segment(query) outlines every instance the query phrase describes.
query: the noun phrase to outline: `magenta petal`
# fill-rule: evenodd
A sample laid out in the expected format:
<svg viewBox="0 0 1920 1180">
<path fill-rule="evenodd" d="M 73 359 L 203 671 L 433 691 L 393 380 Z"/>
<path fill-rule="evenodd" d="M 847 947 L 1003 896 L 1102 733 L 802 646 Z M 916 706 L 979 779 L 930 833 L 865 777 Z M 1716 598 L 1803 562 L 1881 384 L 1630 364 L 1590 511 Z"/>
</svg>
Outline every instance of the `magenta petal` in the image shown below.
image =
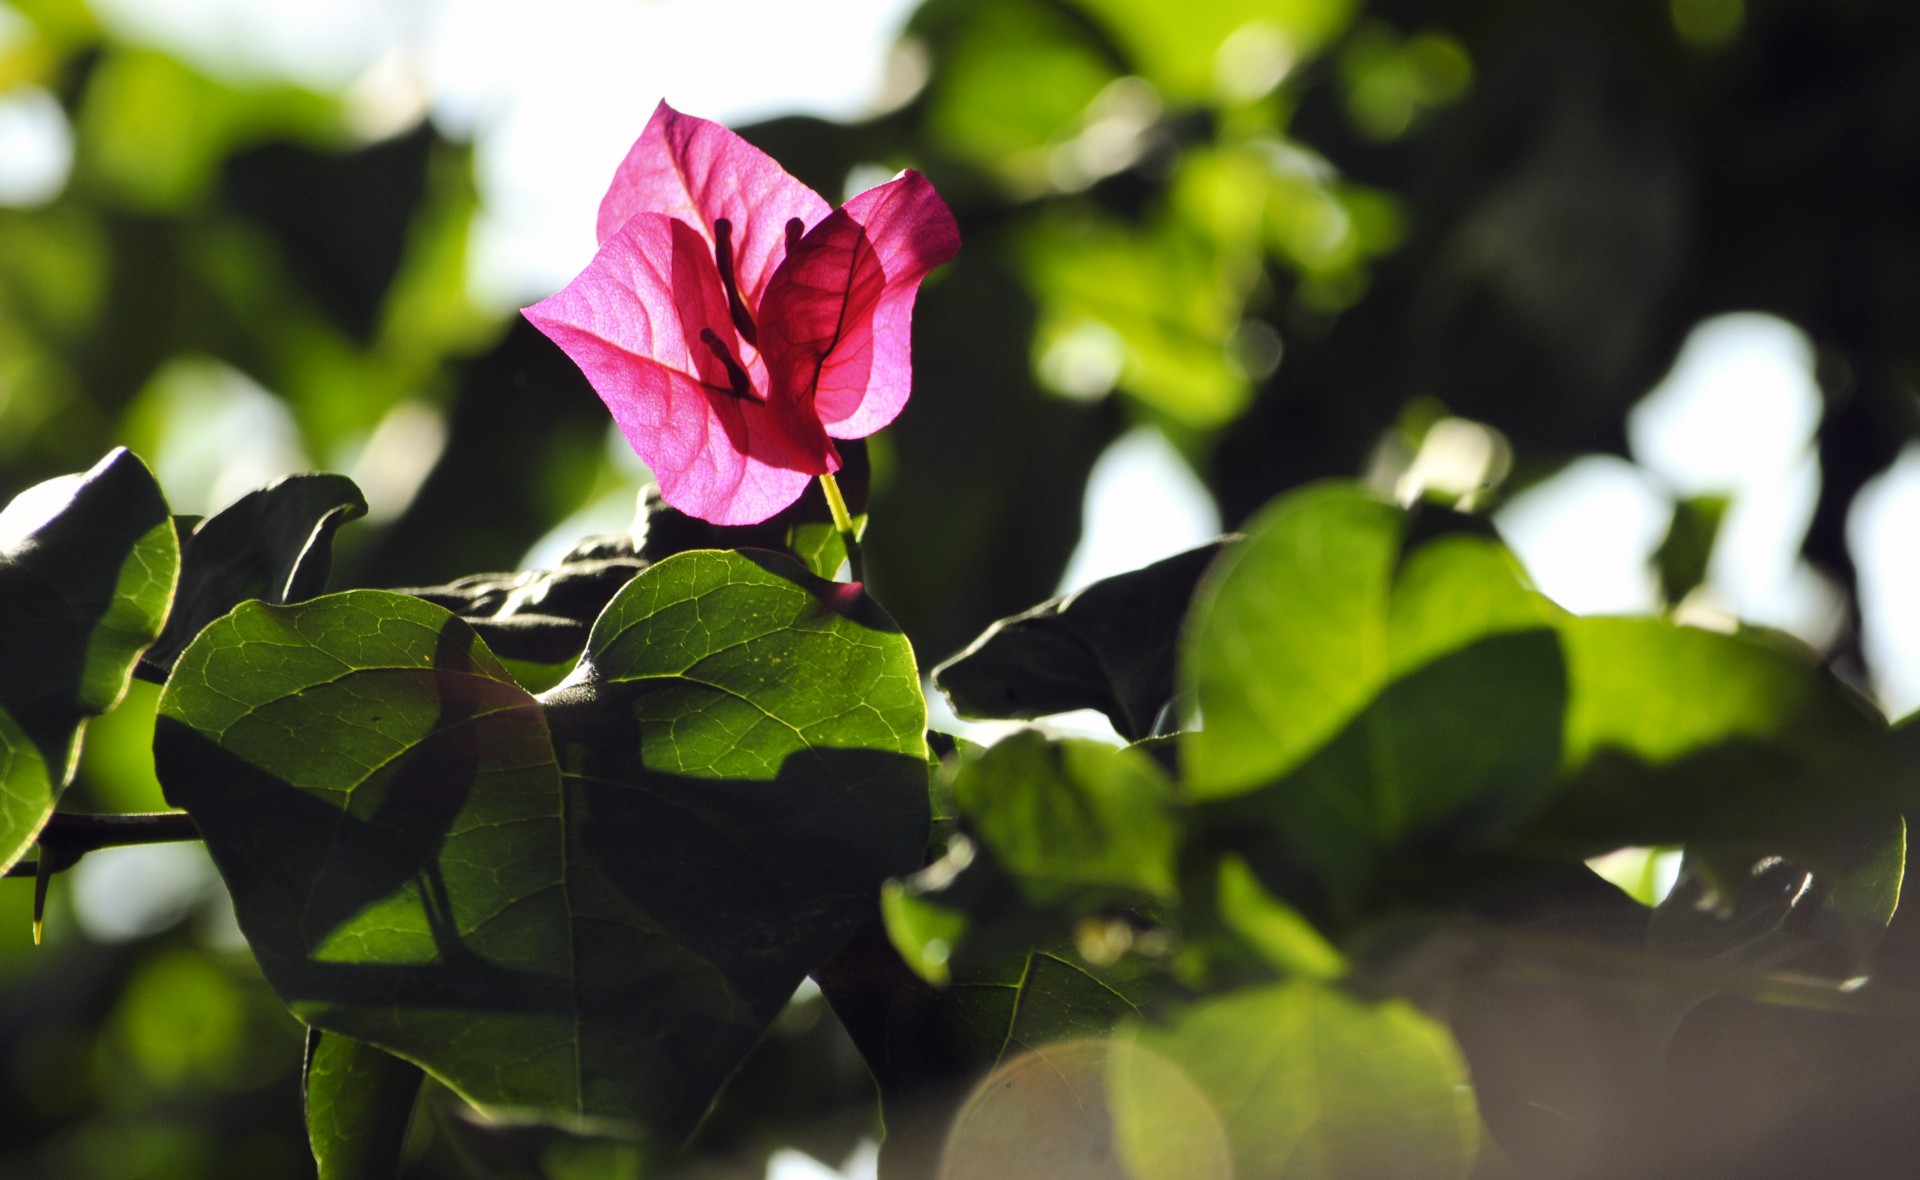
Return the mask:
<svg viewBox="0 0 1920 1180">
<path fill-rule="evenodd" d="M 658 215 L 639 215 L 608 239 L 588 267 L 563 290 L 523 312 L 578 364 L 632 446 L 653 471 L 665 500 L 686 513 L 721 524 L 756 523 L 783 509 L 802 493 L 813 472 L 797 469 L 763 405 L 728 391 L 724 365 L 699 341 L 702 328 L 712 329 L 730 348 L 738 348 L 728 319 L 726 298 L 706 242 L 686 224 Z"/>
<path fill-rule="evenodd" d="M 788 174 L 770 157 L 719 124 L 680 113 L 662 102 L 618 169 L 599 209 L 597 232 L 603 243 L 636 213 L 655 212 L 683 219 L 712 243 L 714 223 L 723 217 L 731 222 L 736 271 L 740 290 L 749 307 L 757 305 L 773 272 L 786 253 L 786 222 L 797 217 L 804 228 L 811 228 L 831 211 L 827 201 Z"/>
<path fill-rule="evenodd" d="M 775 405 L 803 407 L 835 438 L 860 438 L 878 430 L 899 414 L 911 387 L 910 319 L 919 283 L 932 268 L 952 258 L 959 248 L 958 228 L 948 208 L 923 175 L 911 171 L 859 195 L 806 235 L 772 279 L 760 308 L 760 342 Z"/>
</svg>

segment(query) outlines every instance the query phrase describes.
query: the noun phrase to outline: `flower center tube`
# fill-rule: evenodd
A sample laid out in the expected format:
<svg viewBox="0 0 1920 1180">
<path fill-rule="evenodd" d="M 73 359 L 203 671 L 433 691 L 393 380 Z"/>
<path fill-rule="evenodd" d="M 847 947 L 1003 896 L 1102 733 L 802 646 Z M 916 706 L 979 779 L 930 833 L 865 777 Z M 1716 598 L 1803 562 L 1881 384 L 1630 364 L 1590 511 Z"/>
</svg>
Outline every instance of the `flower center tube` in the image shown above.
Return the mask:
<svg viewBox="0 0 1920 1180">
<path fill-rule="evenodd" d="M 699 338 L 720 361 L 725 368 L 728 376 L 730 392 L 737 397 L 754 401 L 764 401 L 763 397 L 753 390 L 748 374 L 716 332 L 709 327 L 700 329 Z"/>
<path fill-rule="evenodd" d="M 731 239 L 732 224 L 729 218 L 719 218 L 714 224 L 716 262 L 727 298 L 730 316 L 738 335 L 749 344 L 757 348 L 757 331 L 755 323 L 740 294 L 736 278 L 734 258 Z"/>
</svg>

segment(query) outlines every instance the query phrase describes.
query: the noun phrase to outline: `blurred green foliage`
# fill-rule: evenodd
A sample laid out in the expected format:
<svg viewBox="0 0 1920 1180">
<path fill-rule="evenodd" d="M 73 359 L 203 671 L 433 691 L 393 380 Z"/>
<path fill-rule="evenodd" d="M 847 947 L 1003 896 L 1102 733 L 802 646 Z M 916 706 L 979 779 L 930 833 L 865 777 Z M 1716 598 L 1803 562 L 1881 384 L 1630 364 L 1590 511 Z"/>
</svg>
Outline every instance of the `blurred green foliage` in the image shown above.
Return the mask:
<svg viewBox="0 0 1920 1180">
<path fill-rule="evenodd" d="M 922 167 L 960 215 L 966 248 L 918 302 L 915 401 L 873 448 L 871 581 L 930 667 L 999 618 L 1050 596 L 1077 536 L 1086 474 L 1106 444 L 1136 422 L 1161 428 L 1208 483 L 1231 527 L 1285 487 L 1365 470 L 1408 416 L 1464 415 L 1505 432 L 1521 484 L 1589 451 L 1624 453 L 1624 414 L 1664 372 L 1686 331 L 1708 314 L 1754 308 L 1788 317 L 1814 339 L 1825 406 L 1817 443 L 1823 490 L 1804 549 L 1853 596 L 1846 510 L 1914 436 L 1920 373 L 1920 8 L 1899 0 L 1692 0 L 1625 5 L 1602 0 L 926 0 L 906 30 L 929 64 L 925 88 L 898 109 L 854 125 L 791 117 L 744 130 L 805 181 L 832 194 L 857 164 Z M 468 238 L 478 211 L 470 148 L 427 124 L 369 141 L 336 94 L 214 78 L 186 61 L 108 37 L 82 0 L 12 0 L 22 31 L 0 46 L 0 89 L 44 87 L 65 110 L 75 142 L 72 176 L 49 203 L 0 210 L 0 499 L 126 442 L 152 461 L 176 510 L 208 512 L 286 469 L 349 470 L 369 493 L 370 519 L 342 533 L 334 586 L 426 584 L 513 565 L 556 521 L 631 482 L 607 457 L 604 414 L 578 374 L 543 338 L 469 297 Z M 299 1030 L 265 989 L 212 899 L 171 930 L 96 943 L 58 883 L 45 948 L 27 946 L 27 886 L 0 887 L 0 1177 L 299 1175 L 309 1169 L 296 1099 Z M 753 1175 L 778 1134 L 840 1156 L 870 1124 L 871 1088 L 848 1043 L 815 999 L 772 1035 L 701 1135 L 707 1157 Z M 155 693 L 139 684 L 118 711 L 94 722 L 70 805 L 108 810 L 157 806 L 148 753 Z M 420 1175 L 466 1175 L 477 1131 L 442 1113 L 417 1158 Z M 1704 567 L 1713 529 L 1676 517 L 1668 591 L 1678 597 Z M 802 1048 L 837 1080 L 802 1096 L 769 1082 Z M 1833 654 L 1858 668 L 1856 631 Z"/>
</svg>

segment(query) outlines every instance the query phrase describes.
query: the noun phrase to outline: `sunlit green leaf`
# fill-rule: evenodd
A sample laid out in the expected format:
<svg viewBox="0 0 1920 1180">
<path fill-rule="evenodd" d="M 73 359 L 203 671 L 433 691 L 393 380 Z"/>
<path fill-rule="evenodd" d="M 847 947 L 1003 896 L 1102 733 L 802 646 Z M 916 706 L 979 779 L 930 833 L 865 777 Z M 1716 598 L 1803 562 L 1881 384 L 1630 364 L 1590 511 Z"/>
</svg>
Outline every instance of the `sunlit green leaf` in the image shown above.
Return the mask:
<svg viewBox="0 0 1920 1180">
<path fill-rule="evenodd" d="M 1196 798 L 1224 797 L 1254 789 L 1291 770 L 1354 718 L 1381 688 L 1388 672 L 1387 604 L 1403 526 L 1399 510 L 1352 486 L 1327 484 L 1289 495 L 1267 509 L 1248 527 L 1246 539 L 1224 558 L 1209 587 L 1195 600 L 1181 671 L 1204 725 L 1183 736 L 1181 751 L 1187 791 Z"/>
<path fill-rule="evenodd" d="M 1215 900 L 1221 922 L 1270 968 L 1292 976 L 1328 979 L 1338 978 L 1346 973 L 1345 957 L 1294 909 L 1270 893 L 1239 856 L 1227 856 L 1220 860 Z"/>
<path fill-rule="evenodd" d="M 1214 97 L 1253 98 L 1277 82 L 1292 65 L 1311 56 L 1346 25 L 1355 6 L 1348 0 L 1203 0 L 1172 6 L 1152 0 L 1079 0 L 1080 5 L 1098 17 L 1126 47 L 1140 72 L 1172 96 L 1188 100 Z"/>
<path fill-rule="evenodd" d="M 1066 15 L 1037 4 L 999 0 L 986 4 L 968 0 L 964 3 L 929 4 L 915 17 L 914 28 L 939 51 L 943 64 L 930 95 L 929 127 L 935 139 L 950 151 L 994 171 L 1019 191 L 1032 192 L 1049 187 L 1052 148 L 1071 131 L 1093 98 L 1116 76 L 1115 63 Z"/>
<path fill-rule="evenodd" d="M 1038 372 L 1048 385 L 1073 397 L 1093 397 L 1116 387 L 1183 424 L 1202 429 L 1219 427 L 1239 415 L 1250 397 L 1250 381 L 1232 352 L 1232 341 L 1244 318 L 1245 301 L 1254 273 L 1238 253 L 1222 253 L 1214 244 L 1174 223 L 1144 229 L 1103 219 L 1065 217 L 1026 238 L 1022 258 L 1043 315 L 1036 342 Z M 1073 352 L 1101 333 L 1111 337 L 1111 355 L 1080 355 Z"/>
<path fill-rule="evenodd" d="M 149 471 L 129 451 L 115 450 L 85 473 L 60 477 L 29 488 L 0 511 L 0 716 L 0 764 L 0 869 L 13 864 L 34 838 L 76 765 L 81 729 L 87 718 L 109 711 L 125 694 L 135 662 L 160 633 L 178 572 L 178 548 L 167 506 Z"/>
<path fill-rule="evenodd" d="M 1177 832 L 1170 811 L 1172 788 L 1157 764 L 1141 753 L 1082 739 L 1051 740 L 1035 730 L 1014 734 L 960 767 L 955 780 L 955 798 L 962 815 L 1035 904 L 1048 907 L 1081 895 L 1132 892 L 1164 896 L 1172 893 Z"/>
<path fill-rule="evenodd" d="M 1202 725 L 1181 737 L 1189 793 L 1204 799 L 1244 800 L 1203 809 L 1200 822 L 1231 840 L 1236 829 L 1271 829 L 1336 897 L 1357 897 L 1389 850 L 1417 845 L 1485 846 L 1537 811 L 1556 789 L 1567 673 L 1553 624 L 1560 612 L 1527 587 L 1512 559 L 1496 543 L 1475 536 L 1444 535 L 1399 560 L 1402 513 L 1356 489 L 1325 484 L 1285 498 L 1256 521 L 1197 605 L 1187 639 L 1187 667 Z"/>
<path fill-rule="evenodd" d="M 610 1117 L 683 1136 L 805 975 L 871 913 L 881 880 L 919 865 L 927 834 L 925 717 L 910 649 L 885 616 L 853 587 L 820 581 L 775 556 L 696 551 L 659 563 L 634 580 L 601 613 L 577 673 L 538 700 L 520 689 L 465 623 L 417 598 L 363 590 L 281 608 L 250 602 L 208 628 L 182 657 L 162 701 L 156 753 L 169 798 L 196 815 L 269 981 L 304 1021 L 405 1055 L 482 1106 L 531 1108 L 552 1117 Z"/>
<path fill-rule="evenodd" d="M 842 566 L 848 560 L 844 537 L 831 522 L 799 521 L 789 526 L 785 545 L 809 571 L 820 577 L 831 579 L 837 577 Z M 868 519 L 864 512 L 852 516 L 856 542 L 865 533 Z"/>
<path fill-rule="evenodd" d="M 81 166 L 107 184 L 113 196 L 145 211 L 179 211 L 202 198 L 223 158 L 236 147 L 283 133 L 315 138 L 336 137 L 342 132 L 336 103 L 317 94 L 285 87 L 249 90 L 211 79 L 175 58 L 151 51 L 117 48 L 106 54 L 90 75 L 79 121 Z"/>
<path fill-rule="evenodd" d="M 1473 1158 L 1479 1129 L 1463 1061 L 1447 1031 L 1402 1002 L 1369 1006 L 1324 986 L 1300 983 L 1238 992 L 1194 1004 L 1163 1024 L 1132 1024 L 1127 1053 L 1113 1055 L 1108 1079 L 1119 1148 L 1131 1164 L 1161 1161 L 1153 1170 L 1136 1173 L 1152 1179 L 1182 1175 L 1165 1145 L 1212 1128 L 1194 1125 L 1195 1105 L 1183 1092 L 1168 1098 L 1168 1082 L 1182 1077 L 1207 1098 L 1232 1150 L 1234 1175 L 1336 1180 L 1363 1178 L 1464 1176 Z"/>
<path fill-rule="evenodd" d="M 1541 825 L 1542 832 L 1599 851 L 1609 847 L 1711 840 L 1822 864 L 1835 841 L 1845 842 L 1865 824 L 1885 824 L 1905 809 L 1917 789 L 1912 772 L 1895 758 L 1885 724 L 1873 710 L 1807 655 L 1776 636 L 1748 631 L 1730 635 L 1649 619 L 1577 618 L 1560 624 L 1571 686 L 1562 769 L 1568 785 Z"/>
</svg>

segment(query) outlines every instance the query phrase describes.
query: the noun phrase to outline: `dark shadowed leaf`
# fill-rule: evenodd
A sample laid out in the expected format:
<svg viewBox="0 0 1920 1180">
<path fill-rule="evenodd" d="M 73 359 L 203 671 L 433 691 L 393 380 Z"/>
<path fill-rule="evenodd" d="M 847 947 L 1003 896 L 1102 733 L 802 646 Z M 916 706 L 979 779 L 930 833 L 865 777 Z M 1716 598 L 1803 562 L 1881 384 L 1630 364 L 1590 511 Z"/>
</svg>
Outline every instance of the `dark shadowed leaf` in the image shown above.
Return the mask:
<svg viewBox="0 0 1920 1180">
<path fill-rule="evenodd" d="M 245 495 L 221 511 L 197 523 L 182 544 L 180 578 L 174 606 L 163 633 L 141 661 L 145 677 L 162 683 L 179 655 L 203 627 L 249 598 L 282 605 L 322 594 L 331 568 L 331 541 L 338 526 L 366 514 L 366 502 L 355 483 L 343 475 L 312 473 L 292 475 Z"/>
<path fill-rule="evenodd" d="M 128 451 L 118 448 L 85 473 L 59 477 L 27 489 L 0 511 L 0 870 L 12 865 L 35 839 L 72 771 L 84 720 L 111 709 L 125 693 L 134 663 L 160 633 L 177 576 L 179 551 L 166 503 L 147 468 Z"/>
<path fill-rule="evenodd" d="M 647 565 L 629 533 L 583 538 L 552 569 L 470 575 L 441 586 L 404 588 L 397 591 L 439 605 L 469 622 L 501 659 L 543 665 L 563 664 L 562 673 L 579 657 L 594 620 L 618 591 Z"/>
<path fill-rule="evenodd" d="M 1099 709 L 1129 741 L 1146 737 L 1173 695 L 1175 642 L 1199 578 L 1225 545 L 1223 540 L 1096 583 L 1074 594 L 1052 600 L 994 624 L 962 652 L 934 670 L 935 681 L 962 717 L 1031 719 L 1082 708 Z"/>
<path fill-rule="evenodd" d="M 1165 978 L 1135 962 L 1124 961 L 1109 968 L 1094 968 L 1063 946 L 1027 950 L 957 972 L 947 985 L 934 988 L 909 971 L 876 925 L 863 929 L 815 978 L 871 1069 L 880 1089 L 887 1127 L 880 1172 L 887 1180 L 913 1180 L 938 1174 L 958 1098 L 992 1069 L 1021 1054 L 1072 1039 L 1101 1036 L 1166 993 Z"/>
<path fill-rule="evenodd" d="M 303 1082 L 308 1133 L 320 1180 L 386 1180 L 399 1174 L 407 1133 L 424 1074 L 417 1065 L 348 1037 L 315 1029 L 309 1032 Z"/>
<path fill-rule="evenodd" d="M 801 980 L 871 913 L 881 881 L 921 863 L 928 819 L 924 707 L 908 643 L 856 588 L 820 581 L 777 556 L 698 551 L 650 567 L 607 605 L 573 676 L 540 699 L 518 688 L 466 623 L 415 597 L 361 590 L 285 608 L 249 603 L 207 629 L 182 657 L 163 699 L 155 753 L 170 799 L 196 815 L 268 980 L 303 1020 L 406 1056 L 482 1107 L 530 1109 L 546 1117 L 625 1119 L 674 1140 L 688 1132 Z"/>
</svg>

